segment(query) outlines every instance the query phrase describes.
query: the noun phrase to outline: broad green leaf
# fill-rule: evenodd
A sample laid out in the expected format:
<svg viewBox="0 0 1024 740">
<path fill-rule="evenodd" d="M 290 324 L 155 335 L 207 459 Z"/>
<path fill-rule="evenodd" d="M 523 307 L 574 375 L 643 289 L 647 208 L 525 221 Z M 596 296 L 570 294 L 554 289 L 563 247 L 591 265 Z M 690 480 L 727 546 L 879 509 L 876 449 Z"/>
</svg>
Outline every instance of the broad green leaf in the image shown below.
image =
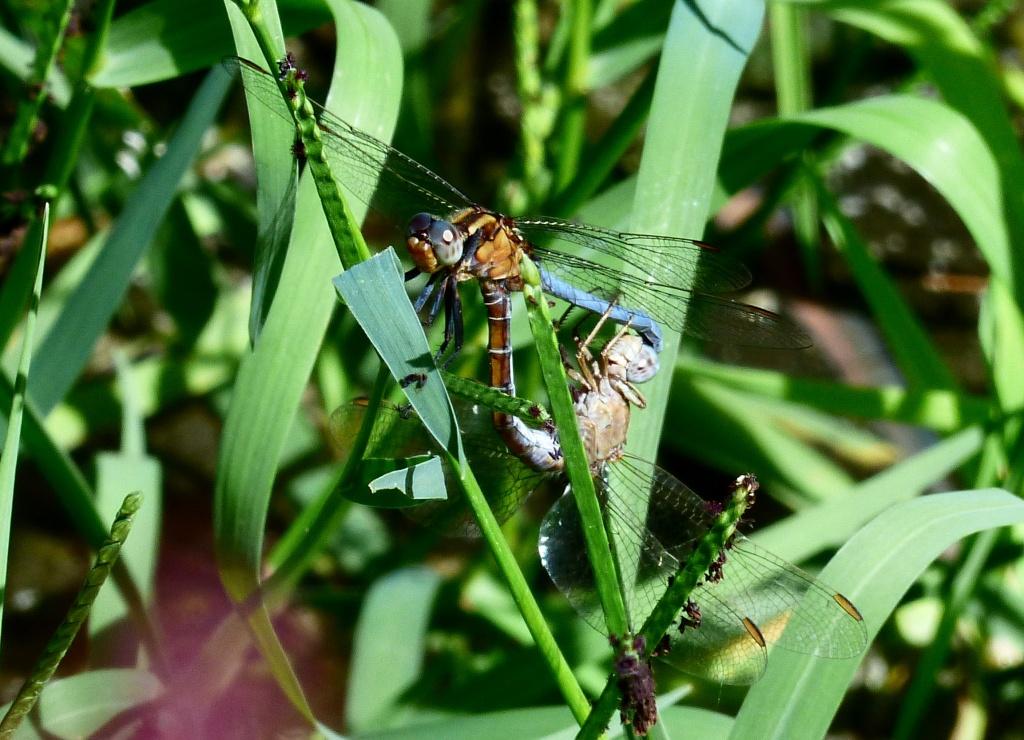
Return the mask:
<svg viewBox="0 0 1024 740">
<path fill-rule="evenodd" d="M 631 222 L 632 231 L 700 238 L 708 215 L 724 133 L 727 128 L 735 90 L 749 53 L 759 34 L 764 11 L 762 0 L 725 0 L 700 7 L 684 2 L 675 2 L 661 57 L 636 189 Z M 663 373 L 645 388 L 648 404 L 647 411 L 634 415 L 629 448 L 643 458 L 653 458 L 667 404 L 671 374 Z M 674 364 L 678 339 L 670 338 L 661 359 L 663 366 L 670 367 Z M 682 327 L 662 327 L 668 332 L 678 332 Z"/>
<path fill-rule="evenodd" d="M 453 411 L 441 376 L 434 364 L 429 344 L 404 287 L 401 264 L 392 247 L 336 277 L 334 283 L 339 295 L 358 322 L 395 378 L 401 380 L 413 375 L 424 375 L 425 379 L 408 385 L 404 390 L 423 424 L 441 447 L 457 454 L 459 439 Z"/>
<path fill-rule="evenodd" d="M 47 731 L 62 738 L 87 737 L 124 711 L 156 699 L 163 691 L 161 683 L 153 674 L 142 670 L 128 669 L 103 669 L 88 672 L 55 681 L 44 689 L 39 702 L 40 725 Z"/>
<path fill-rule="evenodd" d="M 950 545 L 973 532 L 1024 522 L 1024 503 L 1004 490 L 986 489 L 924 496 L 889 508 L 850 539 L 820 575 L 859 606 L 870 635 L 874 637 L 923 570 Z M 750 690 L 736 719 L 731 737 L 786 738 L 824 736 L 858 666 L 859 659 L 831 660 L 774 650 L 763 678 Z"/>
<path fill-rule="evenodd" d="M 225 56 L 239 52 L 231 46 L 231 28 L 223 14 L 211 11 L 211 3 L 207 0 L 154 0 L 135 7 L 117 18 L 112 23 L 100 66 L 90 78 L 91 85 L 101 88 L 133 87 L 178 77 L 188 73 L 215 65 Z M 291 37 L 330 22 L 331 16 L 324 0 L 277 0 L 276 5 L 280 10 L 285 34 Z M 265 9 L 269 4 L 266 0 L 260 0 Z"/>
<path fill-rule="evenodd" d="M 230 78 L 219 68 L 210 74 L 194 96 L 184 119 L 169 143 L 166 154 L 154 163 L 147 174 L 134 190 L 88 273 L 65 303 L 61 314 L 36 351 L 39 382 L 32 387 L 31 395 L 40 411 L 45 414 L 63 399 L 85 365 L 99 336 L 103 333 L 126 291 L 133 272 L 177 192 L 180 180 L 197 153 L 204 134 L 212 122 L 229 88 Z"/>
<path fill-rule="evenodd" d="M 394 572 L 376 582 L 365 599 L 355 631 L 346 704 L 347 725 L 358 732 L 387 726 L 390 715 L 403 694 L 419 677 L 422 669 L 425 649 L 425 636 L 436 593 L 441 581 L 436 571 L 423 567 L 413 567 Z"/>
</svg>

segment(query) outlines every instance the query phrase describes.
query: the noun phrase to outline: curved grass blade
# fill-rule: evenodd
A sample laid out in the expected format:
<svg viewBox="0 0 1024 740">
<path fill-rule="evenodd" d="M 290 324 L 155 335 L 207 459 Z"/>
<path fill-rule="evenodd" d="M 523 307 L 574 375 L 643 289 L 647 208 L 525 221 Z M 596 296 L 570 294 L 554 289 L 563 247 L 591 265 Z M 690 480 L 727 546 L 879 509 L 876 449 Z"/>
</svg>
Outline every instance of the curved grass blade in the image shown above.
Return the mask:
<svg viewBox="0 0 1024 740">
<path fill-rule="evenodd" d="M 222 583 L 233 600 L 241 602 L 260 590 L 264 532 L 272 486 L 293 421 L 336 301 L 326 277 L 338 273 L 339 265 L 313 179 L 304 177 L 299 185 L 292 237 L 276 292 L 256 347 L 244 356 L 234 385 L 219 452 L 214 504 L 215 546 Z M 390 28 L 376 11 L 362 4 L 333 0 L 327 3 L 339 28 L 345 31 L 337 49 L 328 104 L 340 99 L 349 114 L 361 116 L 368 127 L 388 139 L 396 117 L 401 78 L 399 49 Z M 294 123 L 263 114 L 262 105 L 250 110 L 260 191 L 258 202 L 263 218 L 273 218 L 291 173 Z M 281 689 L 300 713 L 312 723 L 314 718 L 286 654 L 272 627 L 268 610 L 262 605 L 248 614 L 248 624 Z M 233 3 L 225 3 L 239 53 L 259 53 L 246 19 Z M 258 4 L 265 24 L 277 24 L 276 6 L 272 3 Z M 271 36 L 264 26 L 261 36 Z"/>
<path fill-rule="evenodd" d="M 709 211 L 723 138 L 728 125 L 735 87 L 761 29 L 765 5 L 759 0 L 721 0 L 713 4 L 673 3 L 672 13 L 661 56 L 634 199 L 630 228 L 636 231 L 699 237 L 703 232 Z M 647 410 L 635 416 L 628 448 L 643 457 L 654 458 L 667 402 L 671 375 L 665 372 L 646 389 Z M 665 368 L 673 366 L 677 341 L 670 339 L 660 360 Z"/>
<path fill-rule="evenodd" d="M 870 638 L 874 636 L 892 613 L 905 593 L 932 561 L 957 540 L 977 531 L 1024 522 L 1024 502 L 1004 490 L 987 489 L 928 495 L 889 508 L 851 538 L 820 575 L 843 587 L 843 591 L 860 604 Z M 805 655 L 781 653 L 773 657 L 763 679 L 750 690 L 738 715 L 732 737 L 786 738 L 791 737 L 823 737 L 859 665 L 859 661 L 818 661 Z M 814 701 L 808 701 L 805 688 L 814 687 Z"/>
</svg>

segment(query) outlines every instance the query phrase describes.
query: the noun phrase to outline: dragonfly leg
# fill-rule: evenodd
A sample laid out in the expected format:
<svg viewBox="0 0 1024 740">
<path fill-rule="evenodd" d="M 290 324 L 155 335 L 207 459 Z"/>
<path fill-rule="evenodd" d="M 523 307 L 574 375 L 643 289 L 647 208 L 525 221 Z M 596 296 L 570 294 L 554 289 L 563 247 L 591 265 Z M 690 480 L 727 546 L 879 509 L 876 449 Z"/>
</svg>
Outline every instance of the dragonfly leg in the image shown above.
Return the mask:
<svg viewBox="0 0 1024 740">
<path fill-rule="evenodd" d="M 442 304 L 442 300 L 445 299 L 449 286 L 448 276 L 444 276 L 438 283 L 438 289 L 428 314 L 426 325 L 432 325 L 438 314 Z"/>
<path fill-rule="evenodd" d="M 417 298 L 414 304 L 414 311 L 419 314 L 437 286 L 438 282 L 442 276 L 442 273 L 438 272 L 430 276 L 426 285 Z"/>
<path fill-rule="evenodd" d="M 404 281 L 407 282 L 417 277 L 421 272 L 420 267 L 413 267 L 404 274 Z"/>
<path fill-rule="evenodd" d="M 461 297 L 459 293 L 457 283 L 453 281 L 451 288 L 451 293 L 453 294 L 452 309 L 454 316 L 453 322 L 454 334 L 454 345 L 448 362 L 455 358 L 462 349 L 464 340 L 464 325 L 462 311 Z"/>
<path fill-rule="evenodd" d="M 446 368 L 459 352 L 462 346 L 463 339 L 461 301 L 456 282 L 453 277 L 449 276 L 445 283 L 443 290 L 445 295 L 445 322 L 444 337 L 434 361 L 438 361 L 444 356 L 449 344 L 454 341 L 453 349 L 441 364 L 442 369 Z"/>
</svg>

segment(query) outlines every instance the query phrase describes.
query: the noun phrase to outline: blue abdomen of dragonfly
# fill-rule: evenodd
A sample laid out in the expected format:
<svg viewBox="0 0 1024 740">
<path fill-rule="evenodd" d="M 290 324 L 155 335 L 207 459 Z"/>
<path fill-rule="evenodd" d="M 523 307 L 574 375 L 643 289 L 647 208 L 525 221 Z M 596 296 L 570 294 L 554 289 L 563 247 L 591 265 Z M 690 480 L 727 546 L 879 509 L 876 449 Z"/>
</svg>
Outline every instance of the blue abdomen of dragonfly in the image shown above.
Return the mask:
<svg viewBox="0 0 1024 740">
<path fill-rule="evenodd" d="M 540 271 L 542 288 L 545 292 L 570 304 L 599 315 L 607 314 L 609 320 L 623 325 L 627 324 L 638 333 L 655 352 L 660 352 L 663 346 L 662 332 L 658 323 L 645 311 L 627 306 L 618 305 L 611 301 L 588 292 L 559 278 L 548 271 L 541 264 Z"/>
<path fill-rule="evenodd" d="M 407 248 L 414 263 L 422 272 L 431 274 L 442 268 L 454 266 L 463 257 L 464 239 L 462 233 L 450 222 L 427 213 L 419 213 L 410 220 L 406 235 Z"/>
</svg>

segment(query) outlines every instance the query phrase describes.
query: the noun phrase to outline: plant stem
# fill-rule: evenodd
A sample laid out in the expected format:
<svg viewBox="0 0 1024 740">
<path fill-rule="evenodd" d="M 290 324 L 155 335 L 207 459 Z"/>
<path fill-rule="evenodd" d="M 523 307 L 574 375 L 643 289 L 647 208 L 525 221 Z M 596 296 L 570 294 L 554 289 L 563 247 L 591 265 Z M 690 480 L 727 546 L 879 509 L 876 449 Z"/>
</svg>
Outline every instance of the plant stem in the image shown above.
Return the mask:
<svg viewBox="0 0 1024 740">
<path fill-rule="evenodd" d="M 561 131 L 556 169 L 556 185 L 558 189 L 564 188 L 574 177 L 577 171 L 585 137 L 587 76 L 590 51 L 592 6 L 591 0 L 576 0 L 567 6 L 572 15 L 567 63 L 563 88 L 563 98 L 566 102 Z"/>
<path fill-rule="evenodd" d="M 456 473 L 462 492 L 470 506 L 483 536 L 505 579 L 511 594 L 542 656 L 545 660 L 569 708 L 577 722 L 582 725 L 590 712 L 590 704 L 575 678 L 569 665 L 559 648 L 500 528 L 470 468 L 448 453 L 447 462 Z"/>
<path fill-rule="evenodd" d="M 524 256 L 523 267 L 524 295 L 532 333 L 538 353 L 542 375 L 552 408 L 565 461 L 565 468 L 579 513 L 588 554 L 594 571 L 597 589 L 609 635 L 621 637 L 626 635 L 630 629 L 619 584 L 618 573 L 612 554 L 601 508 L 596 493 L 588 459 L 580 437 L 575 411 L 568 389 L 568 384 L 546 300 L 541 290 L 538 269 Z"/>
<path fill-rule="evenodd" d="M 98 551 L 96 559 L 67 615 L 47 644 L 33 671 L 21 688 L 0 724 L 0 740 L 12 738 L 22 720 L 33 708 L 46 684 L 53 675 L 85 620 L 100 589 L 110 574 L 111 570 L 130 531 L 133 517 L 141 505 L 142 499 L 141 494 L 133 493 L 126 497 L 112 525 L 108 539 Z"/>
<path fill-rule="evenodd" d="M 756 479 L 751 476 L 740 476 L 735 483 L 727 504 L 698 543 L 673 581 L 663 594 L 646 620 L 640 632 L 646 642 L 643 658 L 650 659 L 652 652 L 679 616 L 681 608 L 688 602 L 691 593 L 732 536 L 743 514 L 750 504 L 750 498 L 757 487 Z M 605 687 L 577 738 L 595 738 L 607 727 L 619 701 L 618 677 L 614 673 L 609 676 Z"/>
</svg>

